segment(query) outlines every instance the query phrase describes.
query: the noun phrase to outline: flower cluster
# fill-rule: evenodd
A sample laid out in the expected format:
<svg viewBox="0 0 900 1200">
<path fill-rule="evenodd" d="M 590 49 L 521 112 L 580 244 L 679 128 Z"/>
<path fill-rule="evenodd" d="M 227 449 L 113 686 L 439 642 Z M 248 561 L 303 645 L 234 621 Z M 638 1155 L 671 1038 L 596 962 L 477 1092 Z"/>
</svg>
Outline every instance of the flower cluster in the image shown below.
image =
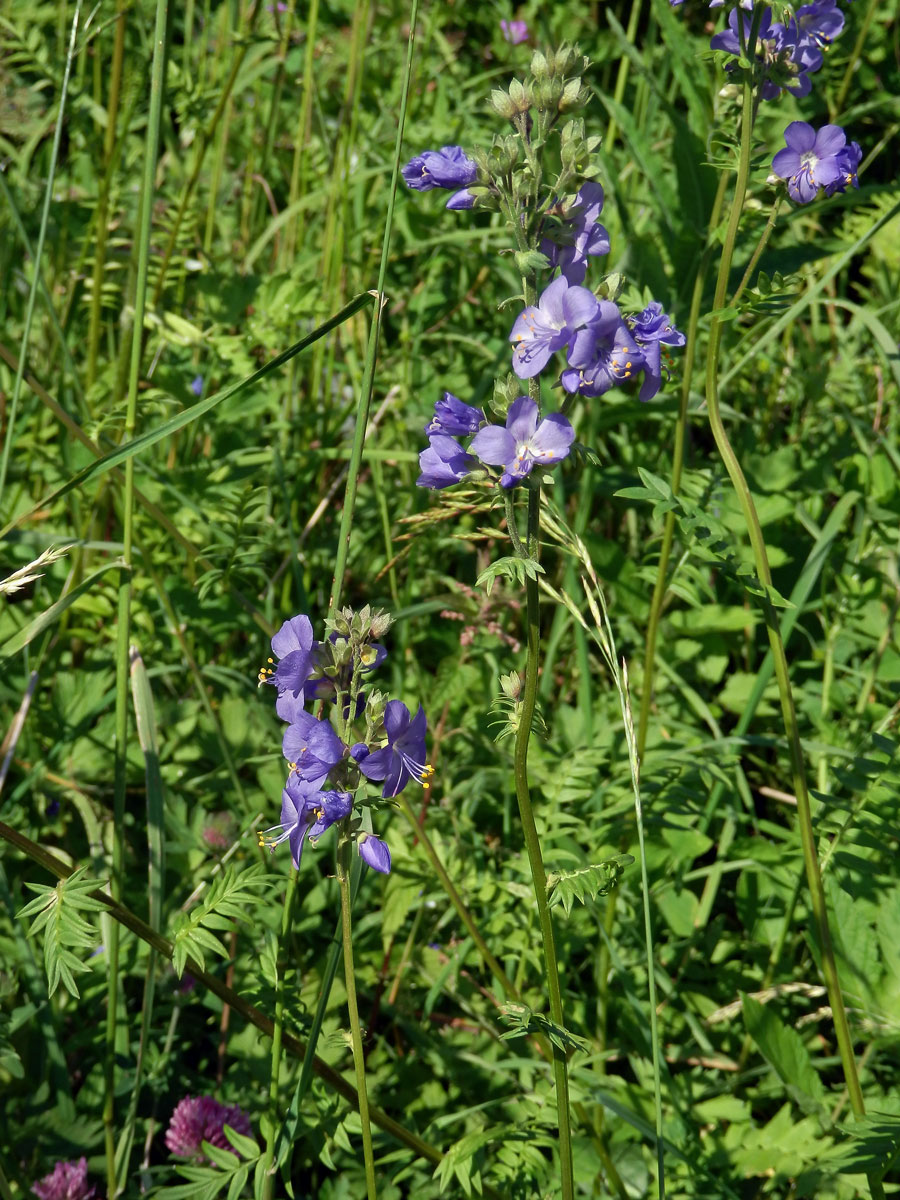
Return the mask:
<svg viewBox="0 0 900 1200">
<path fill-rule="evenodd" d="M 834 0 L 815 0 L 813 4 L 804 5 L 786 22 L 775 22 L 771 7 L 765 6 L 758 21 L 754 51 L 755 69 L 760 82 L 760 94 L 763 99 L 774 99 L 783 89 L 800 98 L 810 93 L 812 85 L 809 75 L 819 70 L 823 62 L 823 51 L 843 29 L 844 17 Z M 752 33 L 755 18 L 752 11 L 735 7 L 729 15 L 728 29 L 712 38 L 710 44 L 712 49 L 725 51 L 738 59 L 744 54 Z M 738 64 L 736 60 L 726 66 L 726 70 L 735 70 Z"/>
<path fill-rule="evenodd" d="M 772 164 L 773 174 L 787 181 L 787 189 L 790 197 L 802 205 L 816 199 L 819 189 L 823 187 L 827 196 L 844 191 L 849 184 L 858 188 L 857 170 L 861 157 L 861 150 L 857 142 L 847 144 L 845 132 L 839 126 L 825 125 L 817 132 L 807 122 L 795 121 L 788 125 L 784 134 L 786 147 L 775 155 Z"/>
<path fill-rule="evenodd" d="M 249 1137 L 253 1134 L 248 1116 L 238 1105 L 227 1106 L 208 1095 L 196 1097 L 186 1097 L 180 1101 L 173 1112 L 165 1136 L 166 1145 L 171 1153 L 179 1157 L 196 1161 L 203 1161 L 202 1144 L 205 1141 L 220 1149 L 231 1149 L 224 1130 L 226 1124 L 242 1135 Z"/>
<path fill-rule="evenodd" d="M 813 0 L 796 8 L 781 21 L 775 21 L 771 6 L 742 0 L 729 13 L 728 29 L 712 37 L 710 47 L 735 56 L 725 70 L 738 70 L 740 59 L 745 56 L 755 27 L 754 74 L 761 99 L 774 99 L 784 90 L 800 98 L 809 94 L 813 85 L 809 77 L 823 65 L 824 53 L 844 29 L 845 17 L 836 0 Z M 817 131 L 805 121 L 790 122 L 785 131 L 786 148 L 776 154 L 771 165 L 774 175 L 787 181 L 788 196 L 801 205 L 813 201 L 822 187 L 827 197 L 858 185 L 857 170 L 863 153 L 856 141 L 849 144 L 841 127 L 829 124 Z M 710 0 L 709 8 L 723 7 L 724 0 Z M 673 7 L 681 7 L 683 0 L 669 0 Z"/>
<path fill-rule="evenodd" d="M 55 1165 L 54 1170 L 33 1185 L 31 1190 L 39 1200 L 93 1200 L 97 1195 L 96 1188 L 87 1182 L 87 1160 L 83 1157 L 76 1162 L 58 1161 Z"/>
<path fill-rule="evenodd" d="M 423 152 L 402 170 L 409 185 L 421 191 L 423 173 L 435 177 L 432 163 L 471 164 L 465 182 L 479 181 L 473 201 L 516 212 L 530 250 L 517 252 L 524 275 L 542 267 L 554 276 L 537 299 L 518 314 L 511 331 L 513 373 L 521 380 L 530 380 L 545 370 L 555 354 L 564 353 L 567 360 L 557 379 L 566 392 L 597 398 L 615 386 L 639 385 L 640 400 L 654 397 L 663 383 L 663 346 L 682 346 L 685 339 L 655 300 L 638 313 L 622 313 L 605 284 L 595 291 L 583 285 L 591 262 L 610 252 L 610 237 L 600 220 L 605 194 L 589 163 L 597 141 L 584 136 L 584 121 L 570 118 L 559 132 L 561 168 L 549 194 L 529 195 L 531 171 L 523 165 L 521 183 L 512 178 L 519 158 L 517 138 L 496 138 L 489 153 L 477 152 L 477 164 L 458 146 Z M 542 416 L 537 401 L 497 383 L 494 408 L 506 417 L 504 426 L 491 422 L 483 411 L 446 392 L 425 429 L 430 444 L 420 455 L 419 485 L 433 489 L 449 487 L 487 467 L 500 468 L 499 484 L 506 489 L 525 481 L 535 467 L 550 468 L 568 456 L 576 435 L 563 411 Z M 493 108 L 510 119 L 522 142 L 544 135 L 560 117 L 585 103 L 580 72 L 586 64 L 574 47 L 564 46 L 550 56 L 534 52 L 531 79 L 492 93 Z M 438 181 L 439 186 L 455 186 L 463 178 L 448 170 Z"/>
<path fill-rule="evenodd" d="M 283 737 L 283 752 L 290 769 L 282 794 L 281 823 L 259 834 L 260 844 L 270 849 L 288 840 L 295 868 L 299 866 L 305 842 L 315 843 L 332 825 L 341 824 L 342 836 L 355 841 L 361 858 L 373 869 L 388 874 L 392 865 L 387 843 L 362 828 L 362 819 L 353 816 L 354 798 L 362 777 L 382 784 L 382 799 L 395 797 L 412 778 L 427 789 L 434 769 L 425 762 L 426 717 L 421 705 L 414 717 L 404 703 L 364 689 L 365 677 L 385 660 L 388 651 L 377 641 L 390 627 L 391 617 L 366 606 L 357 613 L 345 608 L 327 625 L 327 639 L 316 642 L 309 617 L 301 614 L 286 621 L 271 642 L 273 655 L 259 673 L 259 683 L 270 683 L 277 688 L 276 712 L 287 724 Z M 332 721 L 306 711 L 310 701 L 332 704 Z"/>
</svg>

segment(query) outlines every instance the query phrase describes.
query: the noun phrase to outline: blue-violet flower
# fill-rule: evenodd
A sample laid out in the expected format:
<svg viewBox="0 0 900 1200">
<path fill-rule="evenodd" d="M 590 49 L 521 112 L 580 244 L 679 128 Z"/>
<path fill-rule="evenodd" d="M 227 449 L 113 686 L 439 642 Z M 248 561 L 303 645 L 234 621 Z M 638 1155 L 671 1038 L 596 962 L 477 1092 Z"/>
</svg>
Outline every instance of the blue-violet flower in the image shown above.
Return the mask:
<svg viewBox="0 0 900 1200">
<path fill-rule="evenodd" d="M 471 444 L 471 450 L 482 462 L 503 467 L 500 484 L 508 489 L 527 477 L 534 465 L 553 465 L 567 456 L 574 438 L 574 431 L 568 420 L 560 413 L 550 414 L 539 422 L 539 406 L 530 398 L 522 396 L 513 401 L 507 414 L 506 427 L 491 425 L 479 430 Z"/>
<path fill-rule="evenodd" d="M 391 700 L 385 705 L 384 728 L 388 741 L 386 746 L 363 755 L 363 748 L 358 746 L 354 748 L 359 756 L 359 769 L 366 778 L 384 782 L 382 794 L 384 798 L 396 796 L 411 778 L 428 788 L 435 769 L 426 762 L 425 736 L 427 725 L 425 713 L 421 705 L 412 719 L 408 708 L 401 701 Z"/>
<path fill-rule="evenodd" d="M 285 731 L 283 738 L 283 752 L 293 771 L 304 781 L 321 781 L 345 756 L 345 745 L 327 720 L 319 720 L 305 712 L 300 712 Z"/>
<path fill-rule="evenodd" d="M 672 323 L 659 302 L 652 300 L 642 312 L 628 319 L 628 324 L 643 355 L 644 361 L 644 380 L 639 393 L 639 399 L 644 402 L 656 395 L 662 383 L 661 356 L 661 344 L 672 346 L 684 346 L 686 338 Z"/>
<path fill-rule="evenodd" d="M 776 153 L 771 164 L 774 174 L 786 180 L 788 193 L 794 201 L 805 204 L 814 200 L 820 187 L 825 187 L 829 195 L 838 190 L 843 190 L 847 183 L 856 183 L 856 171 L 861 153 L 855 142 L 847 147 L 845 133 L 841 127 L 827 124 L 816 132 L 808 122 L 794 121 L 787 126 L 784 133 L 786 148 Z"/>
<path fill-rule="evenodd" d="M 426 151 L 410 160 L 401 170 L 404 180 L 411 189 L 423 191 L 437 188 L 458 189 L 447 203 L 447 208 L 471 208 L 475 199 L 467 190 L 467 185 L 474 183 L 477 177 L 477 166 L 459 146 L 443 146 L 440 151 Z"/>
<path fill-rule="evenodd" d="M 357 846 L 359 855 L 371 868 L 385 874 L 389 873 L 391 869 L 391 858 L 389 849 L 386 843 L 373 835 L 364 833 L 359 836 Z"/>
<path fill-rule="evenodd" d="M 455 436 L 464 436 L 475 433 L 486 420 L 483 410 L 468 404 L 446 390 L 441 399 L 435 402 L 433 418 L 425 428 L 425 433 L 429 436 L 440 434 Z"/>
<path fill-rule="evenodd" d="M 477 463 L 453 437 L 438 434 L 430 436 L 428 448 L 419 453 L 420 475 L 416 482 L 417 486 L 438 490 L 460 482 Z"/>
<path fill-rule="evenodd" d="M 319 790 L 318 781 L 306 781 L 293 772 L 289 776 L 282 794 L 281 823 L 258 833 L 259 846 L 272 850 L 285 840 L 289 841 L 294 867 L 299 867 L 305 838 L 313 842 L 333 824 L 349 816 L 352 809 L 352 797 L 350 793 Z"/>
<path fill-rule="evenodd" d="M 514 344 L 512 359 L 513 370 L 519 378 L 530 378 L 538 374 L 546 365 L 551 355 L 571 342 L 577 332 L 595 317 L 598 307 L 598 300 L 588 289 L 576 285 L 572 287 L 564 276 L 560 276 L 546 288 L 539 299 L 537 307 L 528 306 L 516 319 L 509 338 Z"/>
</svg>

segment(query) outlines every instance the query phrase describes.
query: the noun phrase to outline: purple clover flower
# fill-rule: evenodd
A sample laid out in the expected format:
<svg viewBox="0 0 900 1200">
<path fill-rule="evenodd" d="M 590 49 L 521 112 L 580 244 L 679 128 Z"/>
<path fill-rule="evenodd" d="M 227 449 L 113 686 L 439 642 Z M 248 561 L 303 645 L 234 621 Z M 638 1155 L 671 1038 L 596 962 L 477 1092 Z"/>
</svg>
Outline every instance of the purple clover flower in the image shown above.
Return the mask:
<svg viewBox="0 0 900 1200">
<path fill-rule="evenodd" d="M 649 400 L 657 394 L 662 382 L 661 345 L 680 346 L 685 344 L 685 337 L 672 323 L 659 302 L 653 300 L 641 313 L 628 319 L 628 324 L 643 355 L 645 364 L 644 380 L 638 397 L 642 401 Z"/>
<path fill-rule="evenodd" d="M 411 189 L 422 191 L 438 188 L 459 189 L 447 202 L 447 208 L 472 208 L 475 199 L 466 188 L 477 180 L 477 164 L 458 146 L 443 146 L 440 151 L 426 151 L 410 160 L 401 170 L 404 180 Z"/>
<path fill-rule="evenodd" d="M 464 451 L 462 447 L 453 437 L 437 434 L 429 437 L 429 447 L 419 453 L 420 475 L 416 481 L 417 486 L 438 490 L 451 486 L 461 481 L 477 463 L 473 457 Z"/>
<path fill-rule="evenodd" d="M 441 399 L 435 403 L 434 416 L 425 429 L 426 436 L 444 434 L 452 436 L 464 436 L 475 433 L 486 420 L 483 410 L 467 404 L 448 391 L 445 391 Z"/>
<path fill-rule="evenodd" d="M 787 126 L 784 133 L 786 148 L 779 151 L 773 158 L 772 169 L 777 176 L 786 180 L 789 197 L 804 205 L 815 199 L 820 187 L 824 187 L 828 195 L 844 190 L 848 183 L 859 186 L 855 175 L 862 152 L 857 144 L 846 145 L 846 136 L 841 126 L 825 125 L 817 133 L 808 122 L 794 121 Z"/>
<path fill-rule="evenodd" d="M 196 1097 L 187 1097 L 181 1100 L 173 1112 L 165 1137 L 166 1145 L 173 1155 L 198 1161 L 203 1161 L 202 1142 L 206 1141 L 220 1149 L 231 1149 L 224 1132 L 224 1125 L 228 1124 L 238 1133 L 248 1137 L 253 1135 L 248 1115 L 238 1106 L 225 1106 L 209 1095 Z"/>
<path fill-rule="evenodd" d="M 409 710 L 401 701 L 391 700 L 385 705 L 384 722 L 387 745 L 372 752 L 360 743 L 353 748 L 361 773 L 370 780 L 384 781 L 383 798 L 395 797 L 412 778 L 428 789 L 434 770 L 426 761 L 425 737 L 427 725 L 425 713 L 421 705 L 412 719 Z"/>
<path fill-rule="evenodd" d="M 571 285 L 582 284 L 586 274 L 588 257 L 609 254 L 610 240 L 608 232 L 604 226 L 597 223 L 604 201 L 603 187 L 597 182 L 586 182 L 576 194 L 574 202 L 561 213 L 567 226 L 541 241 L 540 249 L 548 258 L 552 268 L 558 268 Z M 568 238 L 564 244 L 557 240 L 563 237 Z"/>
<path fill-rule="evenodd" d="M 567 456 L 574 438 L 574 431 L 568 420 L 560 413 L 554 413 L 539 421 L 539 406 L 530 398 L 522 396 L 513 401 L 508 412 L 505 428 L 495 425 L 487 426 L 477 433 L 471 444 L 471 451 L 484 463 L 503 467 L 500 483 L 504 488 L 510 488 L 523 480 L 535 465 L 554 465 Z"/>
<path fill-rule="evenodd" d="M 381 839 L 370 834 L 362 833 L 357 842 L 358 852 L 361 858 L 373 869 L 385 874 L 391 873 L 391 856 L 387 844 Z"/>
<path fill-rule="evenodd" d="M 321 782 L 327 775 L 344 757 L 346 747 L 328 721 L 315 719 L 310 713 L 299 712 L 292 723 L 288 725 L 283 737 L 283 753 L 291 766 L 291 770 L 302 780 L 310 782 Z"/>
<path fill-rule="evenodd" d="M 600 301 L 596 318 L 574 338 L 568 357 L 569 366 L 562 372 L 561 381 L 566 391 L 592 397 L 600 396 L 613 387 L 635 378 L 638 372 L 646 366 L 646 357 L 631 331 L 625 323 L 616 304 L 611 301 Z"/>
<path fill-rule="evenodd" d="M 523 20 L 500 20 L 500 26 L 503 37 L 506 41 L 513 45 L 517 45 L 527 41 L 529 34 L 527 23 Z"/>
<path fill-rule="evenodd" d="M 285 621 L 271 641 L 273 653 L 279 661 L 277 667 L 272 666 L 273 658 L 269 658 L 267 666 L 261 668 L 258 678 L 260 683 L 271 683 L 278 688 L 277 713 L 284 720 L 293 721 L 304 706 L 304 686 L 314 668 L 314 642 L 312 624 L 306 615 L 301 614 Z"/>
<path fill-rule="evenodd" d="M 289 776 L 282 794 L 281 822 L 267 830 L 258 832 L 259 846 L 272 850 L 285 840 L 289 840 L 294 868 L 299 868 L 305 839 L 313 843 L 332 825 L 350 815 L 353 801 L 350 793 L 333 791 L 319 791 L 318 781 L 305 781 L 293 771 Z"/>
<path fill-rule="evenodd" d="M 39 1200 L 94 1200 L 97 1195 L 96 1189 L 87 1182 L 87 1159 L 83 1157 L 76 1162 L 57 1161 L 53 1170 L 32 1186 L 31 1190 Z"/>
<path fill-rule="evenodd" d="M 530 378 L 538 374 L 546 365 L 551 355 L 569 344 L 574 338 L 577 331 L 589 323 L 597 314 L 598 302 L 589 290 L 580 286 L 571 286 L 565 276 L 560 276 L 545 288 L 536 307 L 529 306 L 516 319 L 509 338 L 514 344 L 512 359 L 513 370 L 519 378 Z"/>
</svg>

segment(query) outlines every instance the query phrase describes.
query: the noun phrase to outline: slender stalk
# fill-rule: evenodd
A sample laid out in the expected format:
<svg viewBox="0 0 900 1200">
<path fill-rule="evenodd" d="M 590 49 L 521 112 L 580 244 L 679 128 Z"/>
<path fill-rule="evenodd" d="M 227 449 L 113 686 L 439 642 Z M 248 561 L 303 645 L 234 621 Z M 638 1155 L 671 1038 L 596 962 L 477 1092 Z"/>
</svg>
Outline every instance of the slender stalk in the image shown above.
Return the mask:
<svg viewBox="0 0 900 1200">
<path fill-rule="evenodd" d="M 659 625 L 668 585 L 667 572 L 674 540 L 675 513 L 671 511 L 666 515 L 654 589 L 652 596 L 645 641 L 641 697 L 636 745 L 639 759 L 643 758 L 646 742 L 655 671 L 655 654 Z M 676 422 L 671 483 L 673 493 L 678 493 L 682 476 L 688 424 L 688 406 L 696 352 L 700 313 L 707 272 L 711 258 L 711 247 L 709 240 L 700 261 L 694 283 L 686 337 L 686 345 L 678 417 Z M 723 172 L 720 178 L 709 221 L 710 238 L 719 223 L 727 187 L 727 175 Z M 614 904 L 616 894 L 614 890 L 610 895 L 610 903 Z"/>
<path fill-rule="evenodd" d="M 497 980 L 508 998 L 515 1001 L 520 999 L 519 992 L 509 979 L 499 962 L 489 949 L 470 912 L 448 874 L 424 828 L 417 819 L 406 797 L 401 792 L 396 798 L 397 803 L 415 833 L 451 902 L 478 950 L 485 964 Z"/>
<path fill-rule="evenodd" d="M 63 130 L 68 88 L 74 54 L 82 0 L 77 0 L 73 19 L 63 75 L 53 141 L 51 151 L 38 238 L 32 263 L 33 274 L 27 302 L 19 358 L 7 420 L 7 429 L 0 461 L 0 503 L 4 492 L 10 452 L 14 436 L 17 410 L 27 359 L 28 346 L 37 295 L 40 286 L 43 251 L 53 194 L 53 185 Z"/>
<path fill-rule="evenodd" d="M 352 843 L 349 832 L 349 817 L 342 825 L 338 853 L 338 877 L 341 899 L 342 935 L 346 993 L 354 1062 L 356 1073 L 359 1114 L 361 1120 L 367 1191 L 368 1200 L 376 1200 L 377 1194 L 374 1166 L 374 1156 L 370 1124 L 364 1056 L 356 993 L 352 943 L 350 877 L 350 850 Z"/>
<path fill-rule="evenodd" d="M 124 8 L 117 17 L 106 119 L 106 128 L 104 142 L 104 169 L 101 175 L 95 224 L 96 228 L 89 323 L 86 380 L 88 388 L 95 381 L 100 334 L 100 327 L 102 311 L 102 292 L 105 267 L 109 202 L 124 53 L 126 14 Z M 99 46 L 97 52 L 99 62 Z"/>
<path fill-rule="evenodd" d="M 878 0 L 869 0 L 864 19 L 860 27 L 851 57 L 848 62 L 841 85 L 833 106 L 830 111 L 832 120 L 842 112 L 852 80 L 853 73 L 857 64 L 861 60 L 863 51 L 871 24 L 878 6 Z"/>
<path fill-rule="evenodd" d="M 342 509 L 333 579 L 329 607 L 333 613 L 340 605 L 360 469 L 373 388 L 384 300 L 384 291 L 389 255 L 394 205 L 398 183 L 403 134 L 405 126 L 418 12 L 418 0 L 412 0 L 410 14 L 410 29 L 395 143 L 393 171 L 388 201 L 377 286 L 377 298 L 370 328 L 356 417 L 355 430 L 348 467 L 347 481 Z"/>
<path fill-rule="evenodd" d="M 742 279 L 731 300 L 732 305 L 736 304 L 748 284 L 761 255 L 774 229 L 782 200 L 784 195 L 780 191 L 775 200 L 765 227 L 750 259 Z M 722 178 L 727 178 L 724 172 Z"/>
<path fill-rule="evenodd" d="M 114 784 L 114 815 L 111 889 L 114 899 L 122 900 L 124 878 L 124 827 L 127 760 L 131 578 L 133 556 L 134 458 L 130 455 L 125 464 L 122 505 L 124 565 L 119 582 L 117 631 Z M 163 95 L 165 51 L 168 11 L 166 0 L 157 0 L 149 114 L 146 136 L 143 180 L 138 238 L 138 261 L 128 394 L 123 441 L 130 441 L 135 434 L 142 337 L 146 299 L 155 175 Z M 114 922 L 110 928 L 108 959 L 104 1124 L 109 1195 L 111 1200 L 116 1195 L 116 1180 L 114 1132 L 119 994 L 119 927 Z"/>
<path fill-rule="evenodd" d="M 269 1122 L 266 1143 L 266 1165 L 263 1188 L 263 1200 L 270 1200 L 274 1193 L 276 1164 L 275 1159 L 275 1145 L 278 1137 L 279 1123 L 279 1110 L 278 1099 L 280 1070 L 282 1054 L 285 996 L 285 964 L 292 930 L 293 914 L 297 890 L 298 870 L 291 866 L 282 917 L 278 974 L 276 984 L 276 999 L 272 1041 L 268 1109 Z"/>
<path fill-rule="evenodd" d="M 797 815 L 810 900 L 822 955 L 822 969 L 834 1021 L 836 1038 L 851 1105 L 856 1116 L 864 1116 L 865 1108 L 858 1077 L 849 1027 L 837 973 L 816 846 L 799 729 L 790 682 L 787 660 L 776 612 L 767 595 L 762 603 L 773 660 L 790 755 L 793 786 L 797 802 Z M 772 580 L 764 538 L 752 495 L 723 423 L 718 396 L 718 362 L 723 330 L 721 318 L 712 316 L 706 375 L 706 395 L 711 430 L 718 450 L 734 487 L 747 527 L 758 577 L 765 586 L 771 586 Z M 720 262 L 713 308 L 716 313 L 725 306 L 728 280 L 749 177 L 754 101 L 751 83 L 746 79 L 743 86 L 743 114 L 739 163 L 734 195 Z"/>
<path fill-rule="evenodd" d="M 537 696 L 540 659 L 540 610 L 539 587 L 537 579 L 526 578 L 527 629 L 527 650 L 525 680 L 519 708 L 515 748 L 515 784 L 522 830 L 532 875 L 542 939 L 551 1018 L 558 1027 L 565 1026 L 552 920 L 547 893 L 547 882 L 528 784 L 527 756 Z M 560 1164 L 563 1200 L 574 1200 L 574 1180 L 567 1061 L 565 1051 L 553 1045 L 553 1065 L 558 1111 Z M 529 480 L 527 548 L 531 558 L 539 557 L 540 499 L 539 483 Z"/>
</svg>

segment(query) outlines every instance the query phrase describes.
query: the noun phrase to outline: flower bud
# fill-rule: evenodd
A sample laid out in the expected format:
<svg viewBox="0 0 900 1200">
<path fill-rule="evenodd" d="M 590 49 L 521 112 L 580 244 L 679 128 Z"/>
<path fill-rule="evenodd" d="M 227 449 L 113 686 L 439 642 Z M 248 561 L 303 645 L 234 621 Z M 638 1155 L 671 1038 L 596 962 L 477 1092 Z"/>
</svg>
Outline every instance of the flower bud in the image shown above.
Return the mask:
<svg viewBox="0 0 900 1200">
<path fill-rule="evenodd" d="M 566 83 L 558 105 L 560 113 L 579 109 L 584 107 L 590 98 L 590 91 L 577 76 Z"/>
<path fill-rule="evenodd" d="M 501 88 L 492 89 L 490 101 L 491 106 L 496 113 L 502 117 L 510 120 L 515 116 L 518 111 L 515 104 L 508 93 Z"/>
<path fill-rule="evenodd" d="M 393 622 L 393 617 L 388 613 L 378 609 L 373 615 L 370 628 L 370 634 L 373 639 L 378 640 L 386 634 Z"/>
<path fill-rule="evenodd" d="M 532 57 L 530 67 L 531 74 L 536 80 L 541 81 L 549 77 L 550 71 L 550 67 L 544 54 L 538 50 L 534 50 Z"/>
<path fill-rule="evenodd" d="M 517 671 L 513 671 L 506 675 L 500 675 L 500 681 L 501 689 L 506 697 L 514 702 L 518 702 L 520 700 L 522 688 L 522 680 Z"/>
<path fill-rule="evenodd" d="M 516 113 L 523 113 L 527 111 L 531 105 L 531 90 L 515 78 L 510 82 L 509 89 L 509 95 L 510 99 L 515 106 Z"/>
<path fill-rule="evenodd" d="M 534 99 L 538 109 L 542 111 L 556 109 L 563 92 L 563 82 L 556 78 L 549 78 L 536 85 L 534 92 Z"/>
<path fill-rule="evenodd" d="M 505 419 L 508 409 L 521 392 L 521 383 L 511 372 L 504 377 L 495 379 L 492 398 L 490 406 L 493 412 L 498 416 Z"/>
<path fill-rule="evenodd" d="M 551 58 L 550 69 L 553 74 L 565 77 L 577 73 L 581 74 L 589 68 L 589 60 L 580 51 L 577 46 L 573 46 L 563 43 Z"/>
</svg>

